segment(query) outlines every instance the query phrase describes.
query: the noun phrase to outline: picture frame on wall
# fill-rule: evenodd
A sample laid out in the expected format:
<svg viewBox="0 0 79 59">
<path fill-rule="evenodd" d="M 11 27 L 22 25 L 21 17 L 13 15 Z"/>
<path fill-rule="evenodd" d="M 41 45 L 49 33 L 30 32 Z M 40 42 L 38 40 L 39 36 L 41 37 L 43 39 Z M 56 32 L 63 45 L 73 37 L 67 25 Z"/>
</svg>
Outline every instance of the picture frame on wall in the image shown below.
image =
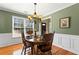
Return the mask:
<svg viewBox="0 0 79 59">
<path fill-rule="evenodd" d="M 70 28 L 70 17 L 63 17 L 65 18 L 61 18 L 59 21 L 59 27 L 62 28 Z"/>
</svg>

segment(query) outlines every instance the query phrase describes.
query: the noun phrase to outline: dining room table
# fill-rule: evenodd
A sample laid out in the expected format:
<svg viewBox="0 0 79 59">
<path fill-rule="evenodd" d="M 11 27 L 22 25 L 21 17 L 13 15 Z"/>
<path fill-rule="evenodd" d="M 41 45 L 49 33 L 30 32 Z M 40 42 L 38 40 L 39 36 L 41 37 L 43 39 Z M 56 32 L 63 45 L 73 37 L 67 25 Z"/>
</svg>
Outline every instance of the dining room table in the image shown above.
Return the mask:
<svg viewBox="0 0 79 59">
<path fill-rule="evenodd" d="M 38 54 L 38 50 L 37 46 L 44 43 L 43 38 L 42 36 L 38 37 L 40 36 L 34 36 L 30 39 L 26 39 L 27 42 L 31 44 L 31 55 L 37 55 Z"/>
</svg>

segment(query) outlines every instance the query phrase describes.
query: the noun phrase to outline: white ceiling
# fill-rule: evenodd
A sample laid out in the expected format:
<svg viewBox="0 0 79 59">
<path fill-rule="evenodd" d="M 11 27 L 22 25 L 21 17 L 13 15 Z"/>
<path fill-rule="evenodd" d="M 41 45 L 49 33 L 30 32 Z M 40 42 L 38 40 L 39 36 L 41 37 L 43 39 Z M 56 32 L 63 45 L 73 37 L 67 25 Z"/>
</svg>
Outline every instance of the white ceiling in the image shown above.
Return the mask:
<svg viewBox="0 0 79 59">
<path fill-rule="evenodd" d="M 34 10 L 34 4 L 32 3 L 25 3 L 27 4 L 23 3 L 0 3 L 0 8 L 1 10 L 5 10 L 13 12 L 18 12 L 16 13 L 20 12 L 22 14 L 33 14 Z M 40 15 L 45 16 L 50 14 L 51 13 L 55 12 L 62 9 L 70 6 L 76 3 L 37 3 L 37 8 L 36 6 L 37 14 Z"/>
</svg>

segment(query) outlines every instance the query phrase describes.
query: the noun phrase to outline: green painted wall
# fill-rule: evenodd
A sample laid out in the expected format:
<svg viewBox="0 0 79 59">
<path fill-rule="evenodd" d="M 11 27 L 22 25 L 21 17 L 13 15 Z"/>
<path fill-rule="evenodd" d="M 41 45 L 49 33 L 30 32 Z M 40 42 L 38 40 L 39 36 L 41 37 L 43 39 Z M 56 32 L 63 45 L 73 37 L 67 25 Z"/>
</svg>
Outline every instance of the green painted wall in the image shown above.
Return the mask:
<svg viewBox="0 0 79 59">
<path fill-rule="evenodd" d="M 22 15 L 10 12 L 0 10 L 0 33 L 11 33 L 12 31 L 12 16 L 17 16 L 24 17 L 26 16 Z"/>
<path fill-rule="evenodd" d="M 53 19 L 52 25 L 52 27 L 53 25 L 52 30 L 58 33 L 70 34 L 75 35 L 79 35 L 79 4 L 74 4 L 76 5 L 73 5 L 69 7 L 54 13 L 51 15 L 49 16 L 52 16 L 52 21 Z M 64 17 L 70 17 L 71 19 L 70 24 L 70 28 L 63 29 L 59 28 L 59 19 Z"/>
</svg>

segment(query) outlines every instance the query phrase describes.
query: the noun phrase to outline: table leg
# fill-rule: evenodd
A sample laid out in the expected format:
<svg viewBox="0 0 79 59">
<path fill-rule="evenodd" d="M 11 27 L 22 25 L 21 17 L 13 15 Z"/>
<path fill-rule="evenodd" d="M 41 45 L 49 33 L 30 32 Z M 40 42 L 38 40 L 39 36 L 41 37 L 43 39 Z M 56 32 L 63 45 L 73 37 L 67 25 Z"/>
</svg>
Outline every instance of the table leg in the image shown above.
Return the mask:
<svg viewBox="0 0 79 59">
<path fill-rule="evenodd" d="M 31 53 L 33 56 L 34 52 L 34 45 L 32 45 L 31 49 Z"/>
<path fill-rule="evenodd" d="M 36 54 L 37 56 L 37 45 L 32 45 L 31 54 L 34 55 Z"/>
<path fill-rule="evenodd" d="M 37 56 L 37 45 L 34 45 L 34 52 Z"/>
</svg>

